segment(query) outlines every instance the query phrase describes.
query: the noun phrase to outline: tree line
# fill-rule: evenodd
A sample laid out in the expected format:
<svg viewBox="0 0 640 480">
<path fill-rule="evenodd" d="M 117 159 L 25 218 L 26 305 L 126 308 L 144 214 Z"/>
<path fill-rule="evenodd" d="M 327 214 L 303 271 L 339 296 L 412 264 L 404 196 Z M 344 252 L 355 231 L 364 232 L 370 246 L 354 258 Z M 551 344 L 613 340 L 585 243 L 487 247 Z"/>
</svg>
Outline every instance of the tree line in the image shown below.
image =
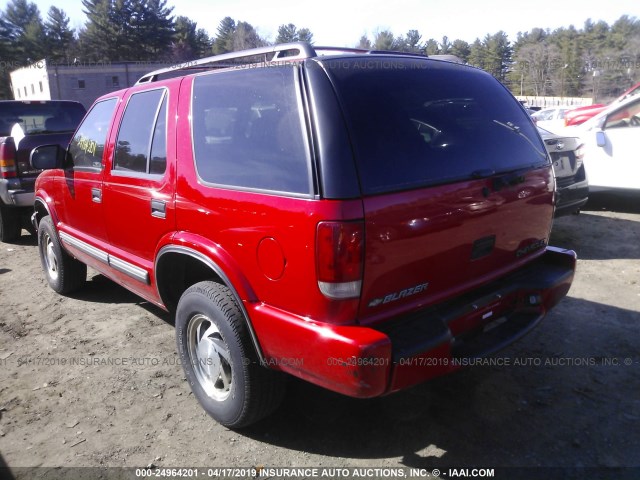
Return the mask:
<svg viewBox="0 0 640 480">
<path fill-rule="evenodd" d="M 404 35 L 396 36 L 388 30 L 381 30 L 374 33 L 373 38 L 362 36 L 357 47 L 381 50 L 396 50 L 434 55 L 439 54 L 455 55 L 465 63 L 479 67 L 489 72 L 505 84 L 514 95 L 572 97 L 592 97 L 597 101 L 608 101 L 618 96 L 632 85 L 640 81 L 640 19 L 624 15 L 610 25 L 603 21 L 587 20 L 581 30 L 572 25 L 554 30 L 538 28 L 517 35 L 516 41 L 511 43 L 504 31 L 486 35 L 483 39 L 478 38 L 471 43 L 458 39 L 452 41 L 445 35 L 440 41 L 430 38 L 425 40 L 417 30 L 410 30 Z"/>
<path fill-rule="evenodd" d="M 71 29 L 69 17 L 62 9 L 52 5 L 43 20 L 37 5 L 27 0 L 11 0 L 0 15 L 0 98 L 11 98 L 8 73 L 12 70 L 44 58 L 53 63 L 138 61 L 159 62 L 181 62 L 210 55 L 293 41 L 313 42 L 313 33 L 307 28 L 300 28 L 290 23 L 281 25 L 273 42 L 260 36 L 254 26 L 247 22 L 226 17 L 221 20 L 213 36 L 188 17 L 173 15 L 173 7 L 167 7 L 167 0 L 82 0 L 83 13 L 87 16 L 85 25 L 77 30 Z M 511 42 L 503 30 L 470 43 L 460 39 L 451 40 L 445 35 L 440 41 L 433 38 L 425 39 L 418 30 L 410 30 L 404 35 L 397 35 L 388 30 L 377 30 L 370 39 L 364 34 L 355 46 L 359 48 L 402 51 L 428 55 L 443 54 L 455 55 L 466 63 L 485 69 L 509 87 L 514 94 L 567 97 L 578 96 L 593 97 L 597 100 L 610 100 L 640 79 L 640 20 L 624 15 L 611 25 L 603 21 L 594 22 L 588 19 L 580 30 L 572 25 L 554 30 L 538 28 L 517 35 L 515 42 Z"/>
<path fill-rule="evenodd" d="M 12 98 L 9 73 L 13 70 L 45 58 L 51 63 L 64 64 L 130 61 L 163 62 L 182 62 L 211 55 L 280 43 L 299 41 L 313 42 L 313 35 L 309 29 L 297 27 L 292 23 L 279 26 L 277 36 L 273 42 L 261 37 L 250 23 L 226 17 L 219 23 L 215 36 L 210 36 L 204 28 L 199 28 L 196 22 L 185 16 L 172 16 L 173 7 L 167 7 L 167 0 L 82 0 L 83 13 L 87 16 L 85 25 L 75 32 L 70 26 L 70 20 L 66 12 L 55 6 L 51 6 L 44 21 L 36 4 L 25 0 L 11 0 L 0 14 L 0 98 Z"/>
</svg>

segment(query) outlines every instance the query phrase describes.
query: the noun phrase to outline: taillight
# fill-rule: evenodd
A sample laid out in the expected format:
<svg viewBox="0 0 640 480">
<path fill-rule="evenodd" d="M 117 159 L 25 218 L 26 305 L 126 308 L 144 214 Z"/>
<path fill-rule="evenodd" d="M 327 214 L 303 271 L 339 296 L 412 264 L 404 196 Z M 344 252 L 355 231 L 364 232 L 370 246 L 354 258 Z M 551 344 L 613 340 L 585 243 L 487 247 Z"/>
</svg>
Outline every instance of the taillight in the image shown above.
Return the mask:
<svg viewBox="0 0 640 480">
<path fill-rule="evenodd" d="M 5 142 L 0 144 L 0 177 L 5 178 L 13 178 L 17 176 L 17 173 L 15 161 L 15 146 L 11 143 L 7 143 Z"/>
<path fill-rule="evenodd" d="M 582 144 L 577 147 L 575 151 L 576 163 L 576 171 L 582 166 L 584 154 L 585 152 L 585 148 L 584 144 Z"/>
<path fill-rule="evenodd" d="M 333 299 L 343 299 L 359 297 L 361 290 L 364 255 L 364 223 L 355 221 L 353 222 L 320 222 L 317 227 L 316 254 L 317 279 L 320 290 L 327 297 Z"/>
</svg>

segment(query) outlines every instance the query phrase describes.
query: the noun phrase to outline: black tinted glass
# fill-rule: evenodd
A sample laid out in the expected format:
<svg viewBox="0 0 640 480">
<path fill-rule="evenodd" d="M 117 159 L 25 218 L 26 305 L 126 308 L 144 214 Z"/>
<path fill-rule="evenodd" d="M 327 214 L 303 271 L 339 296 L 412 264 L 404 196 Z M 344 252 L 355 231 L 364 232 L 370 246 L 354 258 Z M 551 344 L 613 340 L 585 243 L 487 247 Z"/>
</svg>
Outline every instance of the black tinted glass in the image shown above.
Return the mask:
<svg viewBox="0 0 640 480">
<path fill-rule="evenodd" d="M 167 101 L 167 97 L 165 96 L 159 112 L 153 136 L 149 169 L 149 173 L 154 174 L 163 174 L 166 169 L 166 162 L 167 158 L 166 149 L 166 133 Z"/>
<path fill-rule="evenodd" d="M 101 168 L 104 148 L 106 142 L 110 124 L 117 103 L 117 99 L 113 98 L 95 104 L 85 118 L 72 140 L 69 149 L 70 159 L 74 167 L 84 167 Z"/>
<path fill-rule="evenodd" d="M 433 60 L 380 58 L 366 57 L 323 61 L 337 87 L 350 127 L 364 193 L 377 193 L 469 179 L 479 171 L 509 171 L 547 162 L 545 149 L 531 121 L 518 103 L 497 80 L 480 70 Z"/>
<path fill-rule="evenodd" d="M 152 133 L 155 127 L 161 101 L 165 91 L 160 89 L 133 94 L 130 98 L 121 122 L 116 145 L 114 164 L 114 170 L 142 173 L 148 173 L 148 162 L 150 155 Z"/>
<path fill-rule="evenodd" d="M 25 135 L 68 132 L 74 132 L 87 110 L 80 104 L 75 102 L 10 102 L 0 102 L 0 136 L 8 136 L 14 126 L 18 124 Z"/>
<path fill-rule="evenodd" d="M 271 68 L 228 71 L 198 77 L 194 80 L 192 113 L 194 150 L 198 173 L 203 180 L 214 184 L 244 188 L 306 194 L 310 192 L 308 157 L 299 111 L 293 67 L 275 67 Z"/>
</svg>

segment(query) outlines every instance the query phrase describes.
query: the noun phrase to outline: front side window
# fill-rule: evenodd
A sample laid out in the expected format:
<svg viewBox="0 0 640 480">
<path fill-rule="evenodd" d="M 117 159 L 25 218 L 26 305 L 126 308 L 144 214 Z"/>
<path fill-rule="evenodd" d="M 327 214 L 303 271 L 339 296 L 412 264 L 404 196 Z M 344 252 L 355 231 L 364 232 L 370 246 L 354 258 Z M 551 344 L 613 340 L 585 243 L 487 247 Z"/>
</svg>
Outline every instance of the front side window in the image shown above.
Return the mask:
<svg viewBox="0 0 640 480">
<path fill-rule="evenodd" d="M 635 127 L 640 127 L 640 100 L 617 110 L 608 116 L 604 125 L 604 129 Z"/>
<path fill-rule="evenodd" d="M 71 164 L 74 168 L 93 168 L 102 169 L 103 154 L 111 120 L 117 104 L 117 98 L 113 98 L 105 100 L 94 105 L 81 124 L 71 142 L 69 149 L 69 157 Z"/>
<path fill-rule="evenodd" d="M 192 105 L 193 146 L 197 170 L 201 179 L 208 183 L 232 187 L 308 195 L 311 189 L 308 150 L 303 130 L 294 68 L 290 66 L 271 68 L 229 71 L 200 76 L 194 80 Z"/>
<path fill-rule="evenodd" d="M 166 167 L 166 96 L 164 88 L 134 94 L 130 97 L 120 125 L 116 146 L 113 169 L 114 171 L 148 174 L 163 174 Z"/>
</svg>

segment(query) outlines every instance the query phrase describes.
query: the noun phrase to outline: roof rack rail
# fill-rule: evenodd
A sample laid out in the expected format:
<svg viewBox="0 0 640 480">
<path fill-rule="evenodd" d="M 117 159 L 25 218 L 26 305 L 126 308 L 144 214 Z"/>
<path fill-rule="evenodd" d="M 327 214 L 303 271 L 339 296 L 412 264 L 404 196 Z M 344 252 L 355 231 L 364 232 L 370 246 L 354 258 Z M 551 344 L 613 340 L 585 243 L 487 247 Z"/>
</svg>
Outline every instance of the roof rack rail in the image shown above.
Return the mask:
<svg viewBox="0 0 640 480">
<path fill-rule="evenodd" d="M 156 70 L 142 76 L 135 85 L 157 81 L 160 75 L 177 71 L 202 68 L 206 65 L 245 58 L 264 55 L 263 63 L 276 62 L 282 60 L 298 60 L 317 56 L 315 50 L 309 43 L 303 42 L 293 42 L 295 43 L 279 44 L 274 46 L 262 47 L 212 56 L 177 64 L 173 66 Z"/>
<path fill-rule="evenodd" d="M 367 49 L 344 47 L 332 47 L 324 46 L 314 47 L 306 42 L 296 42 L 227 53 L 177 64 L 173 66 L 156 70 L 146 74 L 137 81 L 136 85 L 158 81 L 160 75 L 188 70 L 200 70 L 225 62 L 264 55 L 263 63 L 282 61 L 298 60 L 316 57 L 322 52 L 326 55 L 350 53 L 355 54 L 378 55 L 386 54 L 412 56 L 426 56 L 418 53 Z M 231 62 L 219 66 L 224 67 L 232 66 Z"/>
<path fill-rule="evenodd" d="M 345 47 L 316 46 L 315 46 L 314 45 L 314 50 L 318 53 L 330 54 L 335 52 L 336 54 L 343 53 L 374 55 L 382 55 L 387 54 L 392 55 L 415 56 L 425 57 L 426 55 L 414 52 L 407 52 L 391 50 L 383 50 L 369 49 Z"/>
</svg>

